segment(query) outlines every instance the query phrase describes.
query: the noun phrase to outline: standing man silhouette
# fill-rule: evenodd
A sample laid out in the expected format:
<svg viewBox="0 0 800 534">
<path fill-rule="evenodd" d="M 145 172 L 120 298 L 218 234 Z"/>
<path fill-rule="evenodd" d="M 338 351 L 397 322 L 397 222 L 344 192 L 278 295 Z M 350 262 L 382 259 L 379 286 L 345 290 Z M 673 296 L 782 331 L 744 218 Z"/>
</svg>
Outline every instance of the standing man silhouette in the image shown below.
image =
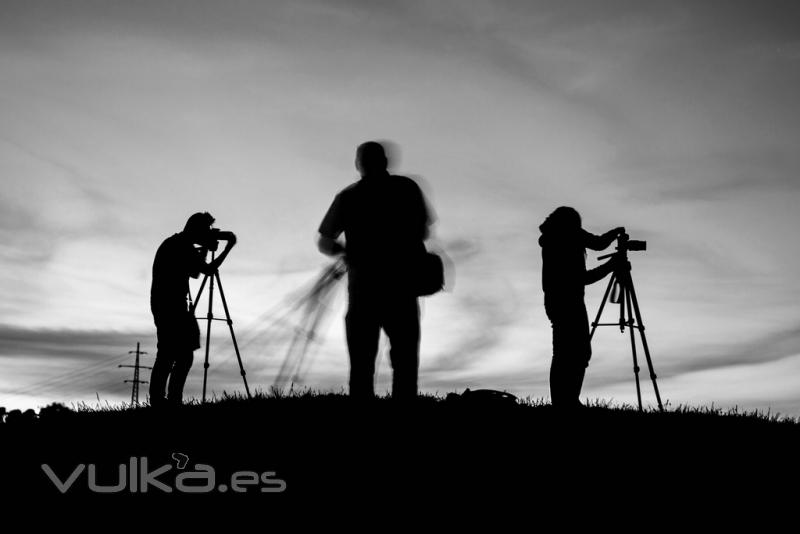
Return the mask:
<svg viewBox="0 0 800 534">
<path fill-rule="evenodd" d="M 417 396 L 420 334 L 419 310 L 414 277 L 415 263 L 425 251 L 424 241 L 428 237 L 431 216 L 421 189 L 411 178 L 389 174 L 386 151 L 381 143 L 370 141 L 357 147 L 355 165 L 362 178 L 336 195 L 319 228 L 318 249 L 329 256 L 344 254 L 348 267 L 348 309 L 345 319 L 347 344 L 350 358 L 349 392 L 352 398 L 369 399 L 374 397 L 374 375 L 381 328 L 390 341 L 390 359 L 393 371 L 392 397 L 396 399 L 411 399 Z M 344 233 L 344 242 L 338 240 Z"/>
<path fill-rule="evenodd" d="M 212 231 L 211 227 L 215 219 L 207 212 L 190 215 L 183 231 L 165 239 L 157 250 L 153 264 L 151 294 L 151 309 L 157 331 L 157 356 L 151 373 L 149 393 L 151 406 L 181 405 L 184 385 L 193 361 L 193 351 L 200 347 L 200 335 L 198 323 L 189 307 L 189 277 L 197 278 L 200 273 L 211 274 L 218 269 L 236 242 L 236 236 L 231 232 Z M 225 250 L 211 263 L 204 262 L 208 245 L 218 239 L 228 241 Z M 169 380 L 168 391 L 165 399 L 166 380 Z"/>
<path fill-rule="evenodd" d="M 585 262 L 586 248 L 594 250 L 605 250 L 625 229 L 621 227 L 613 229 L 601 236 L 596 236 L 583 229 L 580 215 L 575 209 L 563 206 L 556 209 L 539 227 L 542 233 L 539 243 L 542 248 L 542 281 L 546 313 L 552 324 L 553 355 L 550 372 L 550 386 L 552 406 L 562 408 L 582 407 L 579 397 L 591 353 L 589 321 L 584 300 L 585 286 L 600 280 L 612 272 L 616 265 L 614 257 L 596 268 L 587 271 Z"/>
</svg>

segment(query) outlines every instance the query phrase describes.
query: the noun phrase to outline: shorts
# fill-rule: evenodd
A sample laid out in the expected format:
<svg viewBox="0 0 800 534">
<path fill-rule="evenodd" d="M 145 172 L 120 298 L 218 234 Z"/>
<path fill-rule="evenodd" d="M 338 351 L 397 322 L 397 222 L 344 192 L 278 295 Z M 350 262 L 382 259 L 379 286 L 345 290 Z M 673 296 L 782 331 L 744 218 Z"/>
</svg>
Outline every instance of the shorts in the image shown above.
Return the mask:
<svg viewBox="0 0 800 534">
<path fill-rule="evenodd" d="M 193 351 L 200 348 L 200 332 L 197 320 L 193 315 L 187 312 L 181 312 L 172 314 L 162 314 L 154 315 L 154 320 L 157 331 L 158 345 L 158 350 L 181 351 Z"/>
</svg>

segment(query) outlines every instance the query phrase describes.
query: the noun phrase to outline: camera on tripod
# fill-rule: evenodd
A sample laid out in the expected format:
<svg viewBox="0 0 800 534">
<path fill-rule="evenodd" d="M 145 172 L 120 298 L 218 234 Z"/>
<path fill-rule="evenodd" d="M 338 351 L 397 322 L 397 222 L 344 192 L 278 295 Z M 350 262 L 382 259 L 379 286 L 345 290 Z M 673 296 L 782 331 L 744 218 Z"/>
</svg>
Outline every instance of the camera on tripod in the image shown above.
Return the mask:
<svg viewBox="0 0 800 534">
<path fill-rule="evenodd" d="M 617 246 L 616 248 L 618 252 L 637 251 L 645 251 L 647 246 L 647 242 L 642 240 L 632 240 L 629 235 L 625 231 L 618 236 L 617 241 Z"/>
<path fill-rule="evenodd" d="M 229 241 L 233 239 L 233 233 L 229 231 L 223 231 L 212 227 L 204 238 L 196 244 L 198 244 L 209 251 L 216 252 L 219 246 L 219 241 Z"/>
<path fill-rule="evenodd" d="M 645 251 L 647 243 L 642 240 L 632 240 L 629 235 L 621 228 L 617 238 L 616 252 L 603 256 L 597 259 L 611 258 L 614 263 L 610 279 L 595 319 L 592 323 L 589 337 L 591 342 L 598 326 L 617 326 L 622 333 L 627 327 L 630 332 L 631 347 L 638 405 L 640 412 L 643 408 L 635 334 L 638 331 L 657 402 L 660 412 L 664 409 L 657 383 L 657 379 L 648 346 L 638 301 L 631 274 L 631 265 L 627 256 L 627 251 Z M 618 305 L 619 317 L 617 322 L 601 323 L 600 319 L 607 302 Z"/>
</svg>

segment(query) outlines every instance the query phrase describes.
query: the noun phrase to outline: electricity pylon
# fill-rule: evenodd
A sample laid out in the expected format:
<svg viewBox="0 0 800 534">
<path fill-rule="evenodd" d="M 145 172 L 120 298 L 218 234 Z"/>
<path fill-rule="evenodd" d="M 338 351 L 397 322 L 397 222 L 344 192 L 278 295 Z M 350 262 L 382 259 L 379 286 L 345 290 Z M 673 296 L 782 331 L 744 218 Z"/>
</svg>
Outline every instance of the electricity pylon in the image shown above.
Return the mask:
<svg viewBox="0 0 800 534">
<path fill-rule="evenodd" d="M 134 369 L 134 375 L 132 380 L 124 380 L 124 383 L 132 383 L 131 406 L 139 406 L 139 384 L 147 384 L 148 382 L 139 379 L 139 372 L 140 368 L 152 370 L 152 367 L 140 365 L 140 355 L 144 355 L 149 353 L 140 350 L 140 343 L 137 341 L 137 346 L 135 351 L 129 351 L 129 354 L 135 354 L 135 365 L 119 365 L 120 368 L 127 367 Z"/>
</svg>

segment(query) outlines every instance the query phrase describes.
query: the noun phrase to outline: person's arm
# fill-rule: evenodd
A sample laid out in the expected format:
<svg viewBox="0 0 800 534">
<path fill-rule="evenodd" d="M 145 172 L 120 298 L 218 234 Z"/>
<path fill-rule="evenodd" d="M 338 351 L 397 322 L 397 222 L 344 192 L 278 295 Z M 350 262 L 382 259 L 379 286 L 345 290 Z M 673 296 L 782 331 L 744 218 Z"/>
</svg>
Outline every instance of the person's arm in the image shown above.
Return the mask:
<svg viewBox="0 0 800 534">
<path fill-rule="evenodd" d="M 582 237 L 585 248 L 598 251 L 604 250 L 609 247 L 614 240 L 621 234 L 625 232 L 624 227 L 617 227 L 600 236 L 595 235 L 585 230 L 582 230 Z"/>
<path fill-rule="evenodd" d="M 212 274 L 217 271 L 226 258 L 230 251 L 237 242 L 236 236 L 231 232 L 225 232 L 226 239 L 226 245 L 224 249 L 212 262 L 206 263 L 201 261 L 200 271 L 205 274 Z"/>
<path fill-rule="evenodd" d="M 418 199 L 421 223 L 421 230 L 422 240 L 425 241 L 429 239 L 431 226 L 435 223 L 436 219 L 435 213 L 419 185 L 415 183 L 418 193 Z"/>
<path fill-rule="evenodd" d="M 325 215 L 318 229 L 319 235 L 317 241 L 317 247 L 320 252 L 329 256 L 338 256 L 344 254 L 346 250 L 345 245 L 337 239 L 342 233 L 344 229 L 343 218 L 342 195 L 338 193 Z"/>
<path fill-rule="evenodd" d="M 599 266 L 585 272 L 584 279 L 584 285 L 590 285 L 602 279 L 609 274 L 614 271 L 617 265 L 616 256 L 612 256 L 609 260 Z"/>
</svg>

